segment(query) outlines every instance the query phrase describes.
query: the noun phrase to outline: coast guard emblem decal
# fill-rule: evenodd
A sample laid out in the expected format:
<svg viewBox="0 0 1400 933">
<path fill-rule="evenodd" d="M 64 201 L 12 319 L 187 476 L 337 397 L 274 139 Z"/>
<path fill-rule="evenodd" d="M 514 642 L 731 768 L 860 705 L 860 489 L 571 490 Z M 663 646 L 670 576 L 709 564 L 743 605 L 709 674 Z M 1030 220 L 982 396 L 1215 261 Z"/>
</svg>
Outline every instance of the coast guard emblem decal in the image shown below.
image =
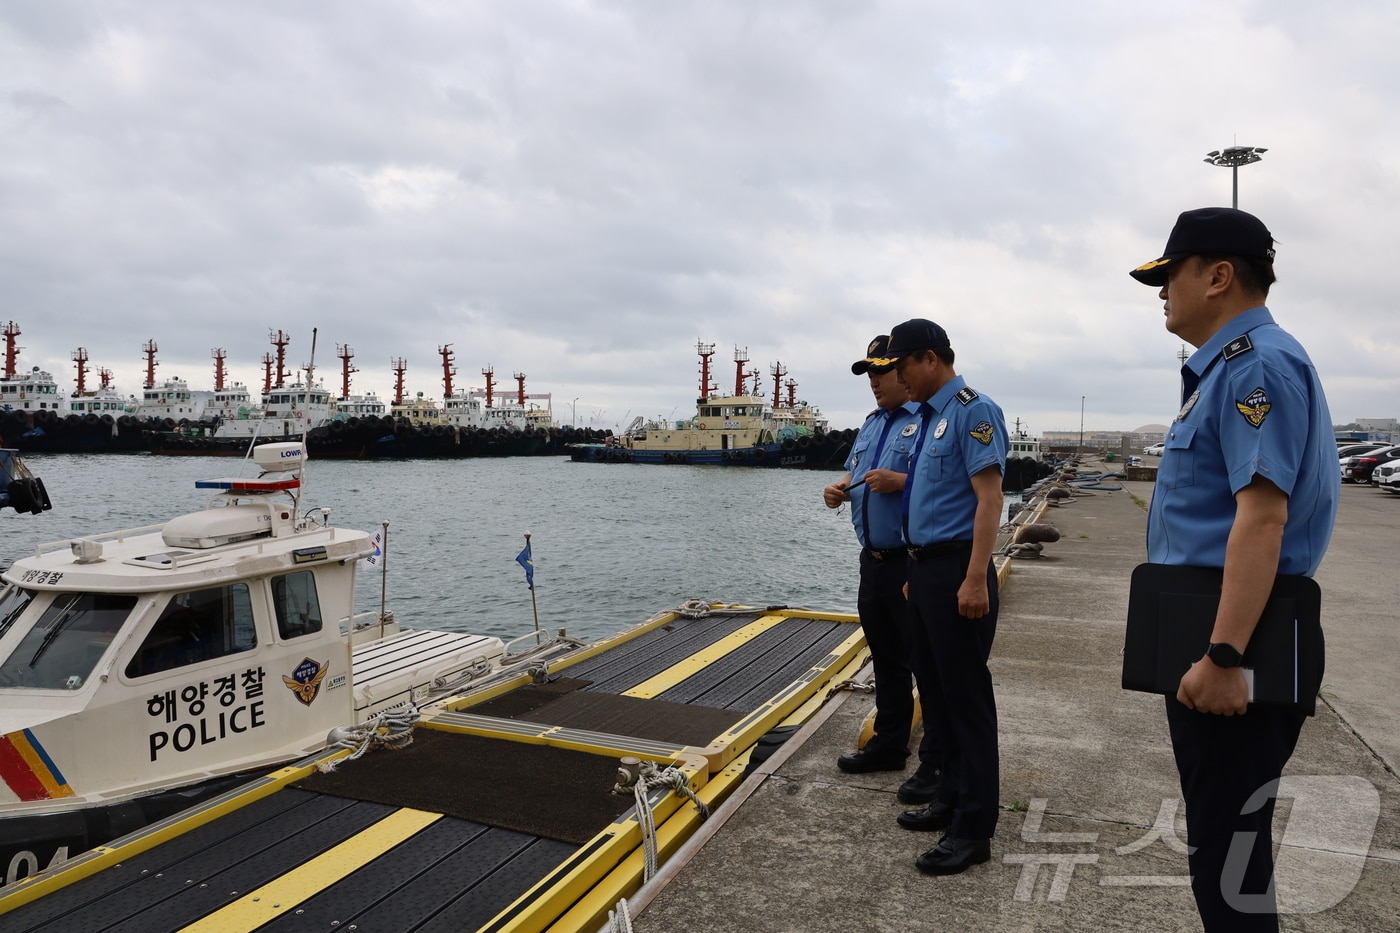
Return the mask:
<svg viewBox="0 0 1400 933">
<path fill-rule="evenodd" d="M 993 434 L 993 427 L 988 421 L 982 421 L 969 431 L 970 436 L 979 442 L 984 445 L 989 445 Z"/>
<path fill-rule="evenodd" d="M 309 658 L 304 658 L 294 671 L 291 677 L 284 675 L 282 677 L 284 683 L 302 704 L 310 706 L 318 695 L 322 682 L 328 671 L 328 662 L 318 663 Z"/>
<path fill-rule="evenodd" d="M 1263 388 L 1259 386 L 1242 402 L 1236 401 L 1236 408 L 1249 424 L 1257 429 L 1261 426 L 1273 406 Z"/>
</svg>

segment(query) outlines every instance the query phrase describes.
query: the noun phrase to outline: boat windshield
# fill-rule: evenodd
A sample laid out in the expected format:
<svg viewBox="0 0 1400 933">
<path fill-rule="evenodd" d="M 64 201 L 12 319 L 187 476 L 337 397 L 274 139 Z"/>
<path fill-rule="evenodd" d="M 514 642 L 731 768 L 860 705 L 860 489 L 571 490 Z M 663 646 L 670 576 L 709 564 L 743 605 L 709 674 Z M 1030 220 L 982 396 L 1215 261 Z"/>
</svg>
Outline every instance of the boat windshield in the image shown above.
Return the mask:
<svg viewBox="0 0 1400 933">
<path fill-rule="evenodd" d="M 34 592 L 12 585 L 6 587 L 0 595 L 0 639 L 4 636 L 32 601 Z"/>
<path fill-rule="evenodd" d="M 135 606 L 137 600 L 134 595 L 87 593 L 64 593 L 58 595 L 0 665 L 0 686 L 75 690 L 82 687 Z"/>
</svg>

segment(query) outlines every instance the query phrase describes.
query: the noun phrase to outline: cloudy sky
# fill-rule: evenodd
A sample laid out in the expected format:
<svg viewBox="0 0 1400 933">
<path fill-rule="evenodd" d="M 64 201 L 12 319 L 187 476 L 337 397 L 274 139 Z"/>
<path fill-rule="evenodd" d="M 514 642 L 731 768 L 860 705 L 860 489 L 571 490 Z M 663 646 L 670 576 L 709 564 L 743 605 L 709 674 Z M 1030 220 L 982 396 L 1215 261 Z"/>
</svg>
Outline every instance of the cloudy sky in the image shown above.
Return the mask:
<svg viewBox="0 0 1400 933">
<path fill-rule="evenodd" d="M 948 328 L 963 376 L 1036 432 L 1088 428 L 1126 430 L 1173 415 L 1181 342 L 1165 331 L 1156 292 L 1129 279 L 1126 270 L 1158 255 L 1180 210 L 1230 202 L 1230 171 L 1203 163 L 1205 152 L 1235 144 L 1268 147 L 1264 161 L 1240 170 L 1241 206 L 1262 216 L 1280 244 L 1273 312 L 1313 353 L 1337 421 L 1400 415 L 1392 286 L 1397 249 L 1400 5 L 1385 0 L 1182 2 L 1163 7 L 1108 0 L 1049 2 L 621 0 L 301 0 L 4 0 L 0 13 L 0 318 L 22 328 L 20 366 L 46 368 L 71 390 L 79 346 L 128 393 L 140 391 L 145 341 L 159 344 L 158 378 L 182 376 L 196 389 L 213 386 L 212 349 L 224 348 L 233 376 L 259 389 L 270 330 L 290 333 L 292 364 L 308 362 L 315 327 L 317 370 L 339 389 L 337 344 L 354 348 L 354 391 L 392 391 L 391 358 L 408 360 L 408 391 L 441 395 L 438 346 L 452 344 L 460 389 L 526 372 L 529 392 L 552 392 L 556 416 L 609 427 L 636 415 L 678 417 L 694 410 L 698 340 L 715 343 L 719 385 L 732 387 L 736 345 L 765 373 L 778 361 L 837 427 L 856 426 L 871 403 L 867 386 L 847 369 L 871 337 L 912 316 L 930 317 Z"/>
</svg>

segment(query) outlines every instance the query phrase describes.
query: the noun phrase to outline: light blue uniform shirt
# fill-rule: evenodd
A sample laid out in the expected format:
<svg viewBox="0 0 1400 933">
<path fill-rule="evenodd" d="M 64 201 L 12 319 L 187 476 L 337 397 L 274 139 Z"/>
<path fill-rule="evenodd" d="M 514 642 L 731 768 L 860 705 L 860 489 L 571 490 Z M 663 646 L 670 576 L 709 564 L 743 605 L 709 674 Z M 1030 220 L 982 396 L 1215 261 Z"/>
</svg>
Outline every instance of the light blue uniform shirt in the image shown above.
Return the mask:
<svg viewBox="0 0 1400 933">
<path fill-rule="evenodd" d="M 1275 323 L 1267 308 L 1261 305 L 1234 318 L 1189 358 L 1183 369 L 1184 404 L 1169 429 L 1148 517 L 1148 558 L 1155 563 L 1223 568 L 1228 535 L 1236 513 L 1235 495 L 1257 475 L 1268 480 L 1290 497 L 1278 573 L 1313 575 L 1328 545 L 1338 505 L 1339 485 L 1333 427 L 1323 390 L 1310 358 L 1298 342 Z"/>
<path fill-rule="evenodd" d="M 868 416 L 853 443 L 852 451 L 845 464 L 852 483 L 859 482 L 870 469 L 885 469 L 903 473 L 908 470 L 908 460 L 919 425 L 918 404 L 912 401 L 890 411 L 878 408 Z M 874 493 L 865 485 L 851 492 L 852 519 L 857 537 L 863 547 L 885 550 L 902 547 L 902 493 Z M 879 446 L 883 435 L 883 447 Z"/>
<path fill-rule="evenodd" d="M 932 410 L 925 426 L 928 435 L 916 444 L 918 452 L 908 482 L 908 544 L 922 547 L 944 542 L 972 539 L 977 500 L 970 477 L 992 465 L 1003 474 L 1009 445 L 1004 416 L 998 404 L 967 387 L 963 378 L 957 375 L 937 391 L 926 403 Z"/>
</svg>

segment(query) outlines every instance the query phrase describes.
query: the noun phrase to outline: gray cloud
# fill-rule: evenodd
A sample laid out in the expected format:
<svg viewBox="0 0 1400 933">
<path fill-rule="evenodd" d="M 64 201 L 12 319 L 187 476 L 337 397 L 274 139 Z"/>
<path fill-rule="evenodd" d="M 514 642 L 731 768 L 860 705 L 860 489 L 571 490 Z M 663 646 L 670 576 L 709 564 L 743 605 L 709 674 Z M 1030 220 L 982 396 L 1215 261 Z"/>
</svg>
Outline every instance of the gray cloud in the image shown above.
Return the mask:
<svg viewBox="0 0 1400 933">
<path fill-rule="evenodd" d="M 1281 240 L 1275 312 L 1313 351 L 1339 420 L 1396 413 L 1385 269 L 1396 197 L 1394 15 L 1359 0 L 1317 11 L 1305 3 L 1185 4 L 1164 22 L 1125 4 L 779 3 L 270 3 L 142 2 L 6 3 L 0 17 L 0 191 L 0 315 L 22 324 L 23 361 L 70 379 L 76 345 L 136 392 L 144 340 L 159 340 L 163 374 L 209 385 L 212 347 L 225 347 L 234 376 L 258 384 L 269 328 L 291 332 L 293 360 L 304 363 L 317 326 L 322 373 L 334 372 L 336 343 L 355 348 L 356 388 L 390 391 L 389 358 L 408 358 L 411 390 L 440 393 L 437 347 L 453 344 L 461 385 L 481 385 L 480 369 L 528 373 L 531 387 L 610 423 L 689 407 L 696 388 L 695 340 L 716 342 L 720 384 L 732 382 L 731 348 L 744 346 L 759 369 L 778 359 L 839 427 L 859 423 L 869 392 L 846 368 L 871 336 L 910 316 L 931 316 L 949 326 L 964 374 L 1035 430 L 1077 428 L 1081 396 L 1092 428 L 1128 428 L 1171 416 L 1180 342 L 1162 329 L 1159 301 L 1125 272 L 1156 253 L 1180 209 L 1229 201 L 1229 173 L 1202 164 L 1204 151 L 1237 142 L 1271 147 L 1265 161 L 1241 172 L 1242 206 L 1259 212 Z"/>
</svg>

